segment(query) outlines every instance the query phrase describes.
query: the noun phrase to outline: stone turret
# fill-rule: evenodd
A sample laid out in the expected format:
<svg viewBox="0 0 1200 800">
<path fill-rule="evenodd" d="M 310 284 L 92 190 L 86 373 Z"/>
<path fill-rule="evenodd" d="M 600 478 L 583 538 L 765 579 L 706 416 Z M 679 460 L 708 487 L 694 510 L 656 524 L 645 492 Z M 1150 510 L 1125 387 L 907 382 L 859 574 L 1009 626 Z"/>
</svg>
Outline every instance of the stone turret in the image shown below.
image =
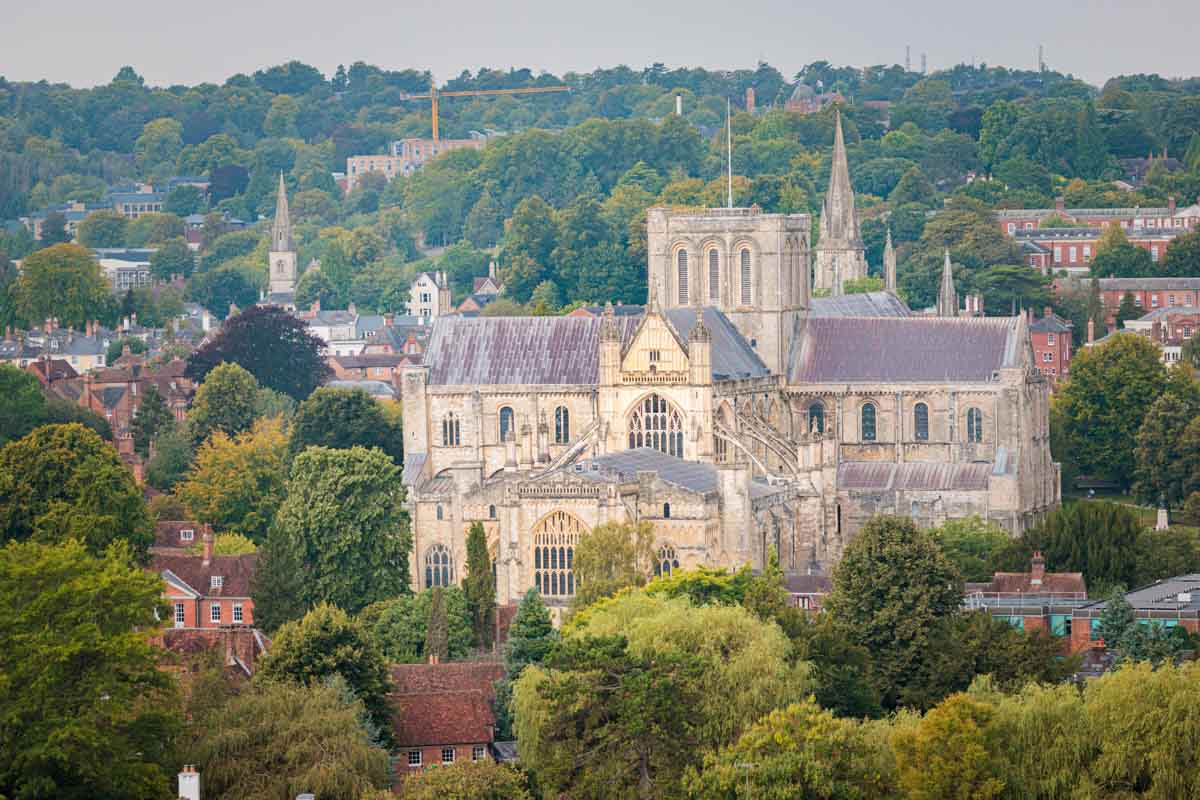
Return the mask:
<svg viewBox="0 0 1200 800">
<path fill-rule="evenodd" d="M 688 340 L 688 353 L 690 377 L 690 382 L 694 385 L 709 385 L 712 379 L 711 356 L 711 334 L 704 322 L 702 313 L 698 313 L 695 324 L 689 333 Z"/>
<path fill-rule="evenodd" d="M 886 290 L 893 293 L 897 292 L 897 269 L 896 256 L 889 227 L 887 231 L 887 235 L 883 255 L 883 266 L 885 285 Z"/>
<path fill-rule="evenodd" d="M 834 138 L 829 185 L 823 202 L 819 230 L 819 240 L 816 248 L 815 289 L 827 290 L 834 295 L 841 295 L 846 281 L 864 278 L 867 274 L 864 243 L 862 239 L 849 172 L 840 116 L 840 112 L 836 112 Z"/>
<path fill-rule="evenodd" d="M 946 249 L 940 287 L 937 302 L 937 317 L 955 317 L 959 315 L 958 296 L 954 287 L 950 250 Z"/>
<path fill-rule="evenodd" d="M 611 301 L 606 304 L 601 324 L 599 335 L 600 342 L 599 347 L 600 384 L 606 386 L 615 386 L 619 380 L 621 360 L 621 333 L 617 326 L 613 307 Z"/>
</svg>

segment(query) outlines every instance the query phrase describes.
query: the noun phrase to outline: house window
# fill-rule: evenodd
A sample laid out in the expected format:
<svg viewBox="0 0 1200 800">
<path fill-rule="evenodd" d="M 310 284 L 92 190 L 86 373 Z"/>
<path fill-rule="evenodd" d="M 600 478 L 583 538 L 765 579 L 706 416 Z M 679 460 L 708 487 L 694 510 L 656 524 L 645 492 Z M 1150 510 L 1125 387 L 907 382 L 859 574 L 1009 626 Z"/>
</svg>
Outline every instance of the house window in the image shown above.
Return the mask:
<svg viewBox="0 0 1200 800">
<path fill-rule="evenodd" d="M 1172 307 L 1176 305 L 1176 296 L 1173 294 L 1168 294 L 1168 306 Z"/>
<path fill-rule="evenodd" d="M 422 751 L 418 750 L 411 750 L 407 752 L 407 763 L 409 767 L 420 767 L 422 764 Z"/>
<path fill-rule="evenodd" d="M 677 254 L 678 294 L 679 303 L 686 306 L 689 302 L 688 255 L 687 250 L 680 250 Z"/>
<path fill-rule="evenodd" d="M 219 603 L 212 603 L 210 606 L 210 621 L 214 623 L 221 623 L 221 607 Z"/>
<path fill-rule="evenodd" d="M 1159 305 L 1159 296 L 1156 294 L 1151 294 L 1151 304 L 1152 308 L 1157 308 Z"/>
<path fill-rule="evenodd" d="M 176 628 L 180 628 L 184 627 L 186 618 L 185 613 L 185 604 L 177 601 L 174 605 L 174 625 Z"/>
<path fill-rule="evenodd" d="M 648 350 L 648 359 L 650 363 L 656 363 L 660 361 L 661 357 L 661 352 L 658 350 Z"/>
<path fill-rule="evenodd" d="M 1056 337 L 1054 333 L 1047 333 L 1047 342 L 1048 346 L 1054 346 L 1056 342 Z"/>
<path fill-rule="evenodd" d="M 927 404 L 923 403 L 917 403 L 913 410 L 915 438 L 920 441 L 925 441 L 929 439 L 929 417 Z"/>
<path fill-rule="evenodd" d="M 1062 248 L 1057 246 L 1053 248 L 1053 255 L 1054 263 L 1062 263 Z"/>
<path fill-rule="evenodd" d="M 1023 227 L 1027 230 L 1032 230 L 1034 226 L 1032 222 L 1025 222 Z"/>
<path fill-rule="evenodd" d="M 749 248 L 743 248 L 740 252 L 741 292 L 741 305 L 749 305 L 752 301 L 752 295 L 751 254 Z"/>
<path fill-rule="evenodd" d="M 967 440 L 971 443 L 978 443 L 982 442 L 983 436 L 983 422 L 981 409 L 976 408 L 970 408 L 967 412 Z"/>
<path fill-rule="evenodd" d="M 680 458 L 684 456 L 682 415 L 664 399 L 656 394 L 652 394 L 640 402 L 631 414 L 629 420 L 629 449 L 647 447 Z"/>
<path fill-rule="evenodd" d="M 233 621 L 237 623 L 240 623 L 244 621 L 244 617 L 243 604 L 239 602 L 234 604 L 232 613 Z"/>
<path fill-rule="evenodd" d="M 555 442 L 558 444 L 565 444 L 569 442 L 570 438 L 570 430 L 569 409 L 564 406 L 558 406 L 555 411 Z"/>
<path fill-rule="evenodd" d="M 484 760 L 485 756 L 485 748 L 479 744 L 472 747 L 472 761 L 478 762 Z"/>
<path fill-rule="evenodd" d="M 500 441 L 504 442 L 508 441 L 510 435 L 515 435 L 513 428 L 514 413 L 512 408 L 507 406 L 500 409 L 499 418 L 499 431 Z"/>
<path fill-rule="evenodd" d="M 1156 245 L 1152 245 L 1150 249 L 1151 249 L 1151 256 L 1153 261 L 1157 262 L 1159 259 L 1159 247 Z"/>
<path fill-rule="evenodd" d="M 862 407 L 860 414 L 861 426 L 861 437 L 862 441 L 875 441 L 876 437 L 876 409 L 873 403 L 865 403 Z"/>
<path fill-rule="evenodd" d="M 211 575 L 210 578 L 210 589 L 219 589 L 223 588 L 223 576 L 219 575 Z"/>
<path fill-rule="evenodd" d="M 448 587 L 453 585 L 454 575 L 454 565 L 448 549 L 443 544 L 434 544 L 427 552 L 425 558 L 425 566 L 426 588 L 441 587 Z"/>
<path fill-rule="evenodd" d="M 1069 263 L 1075 263 L 1077 260 L 1077 247 L 1072 245 L 1069 249 Z"/>
<path fill-rule="evenodd" d="M 1083 245 L 1083 258 L 1085 263 L 1090 262 L 1091 258 L 1091 245 Z"/>
<path fill-rule="evenodd" d="M 809 429 L 810 432 L 824 433 L 824 406 L 819 402 L 814 402 L 808 407 Z"/>
<path fill-rule="evenodd" d="M 454 763 L 455 757 L 455 749 L 452 747 L 443 747 L 441 753 L 441 759 L 443 764 L 450 764 Z"/>
<path fill-rule="evenodd" d="M 444 519 L 444 510 L 442 505 L 438 504 L 436 507 L 436 519 L 440 521 Z"/>
<path fill-rule="evenodd" d="M 454 412 L 448 412 L 443 419 L 442 428 L 442 434 L 443 446 L 459 446 L 461 442 L 460 437 L 460 421 Z"/>
<path fill-rule="evenodd" d="M 669 576 L 680 566 L 675 549 L 670 545 L 663 545 L 658 552 L 654 568 L 655 576 Z"/>
<path fill-rule="evenodd" d="M 1016 228 L 1016 223 L 1007 223 L 1007 231 L 1009 235 L 1015 234 Z"/>
<path fill-rule="evenodd" d="M 720 290 L 720 280 L 719 253 L 715 248 L 708 251 L 709 289 L 709 297 L 711 302 L 715 303 L 719 302 Z"/>
<path fill-rule="evenodd" d="M 534 528 L 534 585 L 544 597 L 569 597 L 575 594 L 575 584 L 573 570 L 574 548 L 585 529 L 578 519 L 564 511 L 556 511 L 547 517 Z"/>
<path fill-rule="evenodd" d="M 180 529 L 180 541 L 194 541 L 194 529 Z"/>
<path fill-rule="evenodd" d="M 669 503 L 663 503 L 663 518 L 668 520 L 671 516 L 671 508 Z"/>
<path fill-rule="evenodd" d="M 1188 339 L 1192 338 L 1193 334 L 1193 328 L 1189 325 L 1184 325 L 1182 328 L 1182 336 L 1184 339 Z"/>
</svg>

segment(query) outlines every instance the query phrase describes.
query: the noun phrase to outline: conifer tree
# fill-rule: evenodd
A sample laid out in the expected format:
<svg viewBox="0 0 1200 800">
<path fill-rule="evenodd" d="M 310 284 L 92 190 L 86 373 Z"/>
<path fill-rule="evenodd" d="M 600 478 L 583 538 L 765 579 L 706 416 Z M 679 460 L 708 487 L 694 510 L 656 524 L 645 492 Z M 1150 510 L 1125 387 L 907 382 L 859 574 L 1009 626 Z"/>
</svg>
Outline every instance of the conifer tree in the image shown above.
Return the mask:
<svg viewBox="0 0 1200 800">
<path fill-rule="evenodd" d="M 135 451 L 144 458 L 148 456 L 150 444 L 160 432 L 171 428 L 174 420 L 155 384 L 151 382 L 146 389 L 132 425 L 132 431 Z"/>
<path fill-rule="evenodd" d="M 467 567 L 468 573 L 463 583 L 463 588 L 466 595 L 471 615 L 476 645 L 480 647 L 490 646 L 493 638 L 495 605 L 495 586 L 493 578 L 491 561 L 487 549 L 486 535 L 482 523 L 476 522 L 469 529 L 467 543 Z"/>
<path fill-rule="evenodd" d="M 436 658 L 438 662 L 449 660 L 449 626 L 443 589 L 439 586 L 433 588 L 426 632 L 425 653 L 427 658 L 431 659 Z"/>
<path fill-rule="evenodd" d="M 524 595 L 518 607 L 517 613 L 510 627 L 504 653 L 505 677 L 496 683 L 495 713 L 497 722 L 497 740 L 513 739 L 511 703 L 513 685 L 527 665 L 541 663 L 558 640 L 558 632 L 554 629 L 549 612 L 536 588 L 531 588 Z"/>
</svg>

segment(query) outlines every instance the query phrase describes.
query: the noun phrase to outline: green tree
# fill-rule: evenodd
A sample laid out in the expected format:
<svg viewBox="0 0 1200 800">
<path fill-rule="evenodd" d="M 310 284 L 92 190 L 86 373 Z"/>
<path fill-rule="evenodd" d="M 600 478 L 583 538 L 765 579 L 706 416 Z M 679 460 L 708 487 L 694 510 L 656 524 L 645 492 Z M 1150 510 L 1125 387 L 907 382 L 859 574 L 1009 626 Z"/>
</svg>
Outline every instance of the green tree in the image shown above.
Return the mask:
<svg viewBox="0 0 1200 800">
<path fill-rule="evenodd" d="M 71 242 L 71 237 L 66 228 L 66 220 L 64 215 L 57 211 L 51 211 L 42 222 L 40 241 L 44 247 Z"/>
<path fill-rule="evenodd" d="M 1134 493 L 1146 503 L 1158 503 L 1161 498 L 1171 505 L 1181 504 L 1188 493 L 1193 476 L 1182 467 L 1194 454 L 1184 449 L 1188 443 L 1184 436 L 1185 429 L 1196 419 L 1200 409 L 1173 393 L 1165 393 L 1153 403 L 1137 433 L 1135 454 L 1136 464 Z"/>
<path fill-rule="evenodd" d="M 987 582 L 992 579 L 994 571 L 994 558 L 1009 544 L 1010 536 L 995 523 L 986 521 L 975 514 L 968 518 L 949 520 L 931 531 L 936 542 L 966 582 Z"/>
<path fill-rule="evenodd" d="M 272 635 L 271 650 L 260 659 L 255 678 L 257 682 L 290 681 L 311 687 L 335 675 L 340 676 L 363 704 L 381 735 L 390 738 L 392 712 L 388 698 L 391 686 L 386 661 L 365 631 L 341 609 L 321 602 L 300 619 L 283 625 Z"/>
<path fill-rule="evenodd" d="M 171 676 L 158 668 L 162 652 L 153 646 L 147 633 L 156 629 L 163 612 L 161 578 L 135 565 L 129 549 L 115 544 L 102 557 L 91 552 L 78 540 L 69 540 L 61 544 L 11 542 L 0 550 L 0 687 L 0 707 L 5 708 L 0 764 L 0 791 L 5 797 L 77 799 L 103 797 L 139 800 L 169 796 L 178 760 L 173 747 L 179 727 L 178 701 Z"/>
<path fill-rule="evenodd" d="M 306 686 L 286 680 L 269 682 L 257 681 L 219 705 L 195 716 L 187 759 L 196 765 L 202 777 L 204 797 L 219 800 L 275 800 L 307 792 L 331 800 L 362 800 L 370 790 L 389 786 L 389 756 L 372 738 L 363 703 L 337 681 Z"/>
<path fill-rule="evenodd" d="M 116 363 L 124 354 L 127 347 L 130 353 L 136 355 L 140 355 L 146 353 L 148 349 L 148 345 L 141 339 L 134 337 L 123 337 L 112 340 L 109 344 L 106 350 L 105 357 L 107 364 L 112 365 Z"/>
<path fill-rule="evenodd" d="M 186 184 L 176 186 L 169 191 L 163 205 L 164 212 L 183 218 L 194 214 L 198 214 L 204 211 L 206 204 L 205 192 L 197 186 Z"/>
<path fill-rule="evenodd" d="M 298 401 L 303 401 L 332 374 L 322 354 L 324 343 L 307 329 L 304 323 L 281 308 L 273 306 L 257 307 L 247 309 L 225 321 L 219 334 L 209 340 L 189 358 L 186 374 L 195 380 L 203 380 L 209 372 L 224 362 L 237 364 L 249 371 L 262 386 L 289 395 Z"/>
<path fill-rule="evenodd" d="M 193 444 L 191 436 L 184 425 L 176 425 L 159 433 L 155 443 L 155 453 L 146 465 L 146 480 L 149 485 L 160 491 L 170 491 L 185 475 L 191 463 L 193 455 Z"/>
<path fill-rule="evenodd" d="M 146 388 L 131 427 L 135 451 L 144 458 L 148 457 L 150 445 L 161 432 L 171 429 L 175 423 L 175 418 L 168 408 L 155 383 L 151 382 Z"/>
<path fill-rule="evenodd" d="M 90 251 L 81 246 L 72 244 L 57 244 L 35 252 L 24 260 L 20 277 L 16 285 L 17 308 L 25 319 L 36 322 L 55 316 L 62 325 L 82 330 L 86 322 L 108 316 L 110 289 Z"/>
<path fill-rule="evenodd" d="M 46 399 L 42 393 L 39 380 L 31 373 L 10 364 L 0 364 L 0 445 L 23 437 L 35 428 L 47 421 Z"/>
<path fill-rule="evenodd" d="M 311 446 L 345 449 L 356 446 L 381 449 L 398 465 L 403 463 L 403 433 L 401 425 L 393 422 L 384 415 L 379 403 L 361 390 L 320 387 L 300 404 L 290 426 L 289 452 L 294 456 Z"/>
<path fill-rule="evenodd" d="M 194 268 L 194 258 L 192 252 L 183 238 L 177 237 L 164 241 L 152 255 L 150 261 L 152 275 L 162 281 L 169 281 L 175 276 L 190 277 Z"/>
<path fill-rule="evenodd" d="M 301 277 L 297 285 L 295 296 L 296 307 L 302 309 L 310 309 L 314 303 L 319 302 L 322 308 L 336 308 L 339 304 L 339 296 L 336 288 L 320 269 L 312 269 L 306 271 Z"/>
<path fill-rule="evenodd" d="M 1200 274 L 1200 232 L 1194 232 L 1175 237 L 1167 247 L 1162 261 L 1159 265 L 1159 273 L 1164 276 L 1185 277 Z"/>
<path fill-rule="evenodd" d="M 431 661 L 447 661 L 449 657 L 449 624 L 443 588 L 435 585 L 431 590 L 431 600 L 429 606 L 429 614 L 426 626 L 426 637 L 424 647 L 424 655 Z"/>
<path fill-rule="evenodd" d="M 221 432 L 230 437 L 250 429 L 256 418 L 255 397 L 260 387 L 254 376 L 236 363 L 222 363 L 208 372 L 196 392 L 187 419 L 194 442 L 199 445 L 215 432 Z"/>
<path fill-rule="evenodd" d="M 92 552 L 100 553 L 116 540 L 126 540 L 135 554 L 143 555 L 153 539 L 153 529 L 141 491 L 113 447 L 94 432 L 78 424 L 44 426 L 0 448 L 0 540 L 54 542 L 75 538 L 86 544 Z"/>
<path fill-rule="evenodd" d="M 496 683 L 495 713 L 497 720 L 497 739 L 510 741 L 514 736 L 511 703 L 513 686 L 528 665 L 542 663 L 559 638 L 558 632 L 553 626 L 548 608 L 544 604 L 537 589 L 531 588 L 525 594 L 518 605 L 517 612 L 509 628 L 508 637 L 503 650 L 505 670 L 505 677 Z"/>
<path fill-rule="evenodd" d="M 889 203 L 896 205 L 915 203 L 927 206 L 932 205 L 936 197 L 936 190 L 925 174 L 919 167 L 913 166 L 903 175 L 888 197 Z"/>
<path fill-rule="evenodd" d="M 493 640 L 496 607 L 495 596 L 495 584 L 484 527 L 479 521 L 470 526 L 467 539 L 467 574 L 463 581 L 463 589 L 468 601 L 477 646 L 487 648 Z"/>
<path fill-rule="evenodd" d="M 1125 597 L 1124 589 L 1118 588 L 1111 592 L 1101 613 L 1096 630 L 1096 637 L 1110 647 L 1115 647 L 1137 623 L 1134 610 Z"/>
<path fill-rule="evenodd" d="M 130 247 L 152 247 L 186 235 L 183 220 L 175 215 L 166 213 L 150 213 L 141 215 L 131 222 L 127 231 L 126 240 L 126 245 Z"/>
<path fill-rule="evenodd" d="M 212 525 L 217 531 L 240 534 L 257 543 L 265 542 L 276 512 L 285 497 L 287 438 L 278 419 L 257 421 L 252 429 L 231 437 L 217 430 L 201 444 L 195 455 L 195 463 L 184 481 L 174 488 L 176 495 L 186 506 L 191 519 Z"/>
<path fill-rule="evenodd" d="M 878 516 L 867 522 L 848 546 L 833 575 L 833 590 L 824 606 L 856 644 L 867 649 L 875 659 L 873 675 L 885 708 L 895 707 L 907 682 L 914 676 L 938 618 L 953 613 L 962 604 L 963 588 L 960 576 L 929 534 L 917 528 L 909 518 Z"/>
<path fill-rule="evenodd" d="M 263 123 L 263 133 L 268 136 L 280 138 L 297 137 L 298 133 L 296 125 L 300 110 L 300 106 L 294 98 L 286 94 L 279 94 L 272 99 L 269 109 Z"/>
<path fill-rule="evenodd" d="M 257 285 L 253 283 L 239 270 L 230 268 L 221 268 L 199 274 L 193 276 L 188 285 L 188 295 L 190 299 L 200 304 L 218 319 L 223 321 L 229 313 L 231 306 L 244 307 L 254 304 L 260 295 Z"/>
<path fill-rule="evenodd" d="M 905 791 L 905 796 L 919 800 L 936 800 L 940 798 L 976 798 L 983 800 L 1000 797 L 1005 787 L 1001 756 L 989 747 L 987 728 L 994 712 L 990 705 L 960 694 L 949 698 L 932 710 L 914 727 L 898 729 L 893 736 L 899 786 Z"/>
<path fill-rule="evenodd" d="M 504 232 L 504 215 L 503 210 L 490 191 L 485 188 L 466 217 L 463 236 L 477 248 L 490 248 L 497 244 Z"/>
<path fill-rule="evenodd" d="M 555 212 L 541 197 L 535 195 L 524 199 L 516 206 L 502 242 L 504 261 L 502 277 L 508 295 L 520 303 L 526 301 L 539 283 L 549 277 L 548 271 L 551 263 L 551 255 L 555 248 L 558 230 Z"/>
<path fill-rule="evenodd" d="M 854 643 L 849 635 L 827 614 L 812 615 L 800 612 L 785 629 L 792 642 L 794 659 L 812 664 L 813 694 L 819 706 L 839 716 L 857 718 L 878 716 L 881 712 L 879 693 L 872 678 L 872 658 L 866 648 Z"/>
<path fill-rule="evenodd" d="M 163 117 L 146 122 L 134 145 L 133 154 L 136 162 L 145 175 L 156 167 L 166 164 L 173 165 L 182 148 L 182 126 L 177 120 L 167 117 Z"/>
<path fill-rule="evenodd" d="M 653 557 L 654 530 L 651 524 L 644 521 L 640 523 L 607 523 L 596 527 L 582 536 L 575 549 L 574 562 L 574 573 L 577 584 L 574 605 L 579 608 L 589 605 L 599 599 L 613 595 L 625 587 L 644 585 L 652 569 Z"/>
<path fill-rule="evenodd" d="M 402 510 L 403 495 L 398 468 L 382 451 L 357 447 L 341 450 L 311 446 L 293 460 L 286 498 L 275 518 L 288 548 L 294 553 L 304 579 L 300 599 L 309 605 L 327 601 L 353 614 L 370 603 L 404 593 L 408 583 L 408 561 L 411 544 L 406 513 Z"/>
<path fill-rule="evenodd" d="M 417 770 L 404 778 L 402 793 L 407 800 L 533 800 L 526 787 L 525 777 L 511 767 L 485 759 L 478 762 L 459 762 L 434 769 Z"/>
<path fill-rule="evenodd" d="M 433 588 L 414 595 L 405 595 L 378 602 L 360 613 L 360 617 L 369 623 L 376 643 L 390 661 L 405 663 L 419 663 L 429 660 L 426 649 L 433 599 Z M 442 660 L 462 660 L 470 654 L 473 638 L 470 612 L 465 594 L 457 586 L 442 589 L 442 599 L 445 622 L 446 657 Z"/>
<path fill-rule="evenodd" d="M 109 209 L 100 209 L 89 214 L 79 224 L 77 232 L 77 240 L 80 245 L 90 248 L 118 248 L 124 246 L 128 221 L 125 216 L 116 211 Z"/>
<path fill-rule="evenodd" d="M 277 526 L 273 526 L 262 543 L 251 584 L 251 595 L 254 601 L 254 616 L 256 625 L 269 633 L 289 622 L 302 618 L 310 606 L 305 593 L 304 578 L 300 556 L 287 533 Z"/>
</svg>

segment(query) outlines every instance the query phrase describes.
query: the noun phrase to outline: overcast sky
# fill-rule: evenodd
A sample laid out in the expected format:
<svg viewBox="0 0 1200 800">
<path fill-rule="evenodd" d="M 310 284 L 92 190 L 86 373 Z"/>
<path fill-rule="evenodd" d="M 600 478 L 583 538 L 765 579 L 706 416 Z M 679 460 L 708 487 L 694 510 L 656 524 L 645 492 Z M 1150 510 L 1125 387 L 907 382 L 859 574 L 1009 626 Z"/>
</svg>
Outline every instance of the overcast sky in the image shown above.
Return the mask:
<svg viewBox="0 0 1200 800">
<path fill-rule="evenodd" d="M 1113 75 L 1145 71 L 1174 76 L 1199 74 L 1194 40 L 1200 27 L 1200 5 L 1192 0 L 1058 0 L 1008 0 L 988 3 L 954 0 L 899 3 L 893 0 L 720 2 L 713 0 L 524 0 L 518 3 L 475 0 L 260 0 L 185 2 L 178 0 L 58 0 L 40 3 L 5 0 L 0 15 L 0 74 L 11 80 L 48 80 L 82 86 L 107 83 L 122 65 L 130 64 L 152 85 L 219 83 L 231 75 L 299 58 L 331 75 L 337 64 L 361 60 L 387 68 L 429 68 L 441 82 L 466 69 L 524 67 L 558 73 L 625 64 L 637 68 L 660 61 L 671 67 L 744 68 L 766 59 L 790 78 L 801 66 L 816 60 L 853 65 L 903 63 L 905 44 L 911 45 L 914 70 L 924 51 L 931 70 L 971 61 L 1032 69 L 1039 43 L 1045 46 L 1048 66 L 1098 84 Z"/>
</svg>

